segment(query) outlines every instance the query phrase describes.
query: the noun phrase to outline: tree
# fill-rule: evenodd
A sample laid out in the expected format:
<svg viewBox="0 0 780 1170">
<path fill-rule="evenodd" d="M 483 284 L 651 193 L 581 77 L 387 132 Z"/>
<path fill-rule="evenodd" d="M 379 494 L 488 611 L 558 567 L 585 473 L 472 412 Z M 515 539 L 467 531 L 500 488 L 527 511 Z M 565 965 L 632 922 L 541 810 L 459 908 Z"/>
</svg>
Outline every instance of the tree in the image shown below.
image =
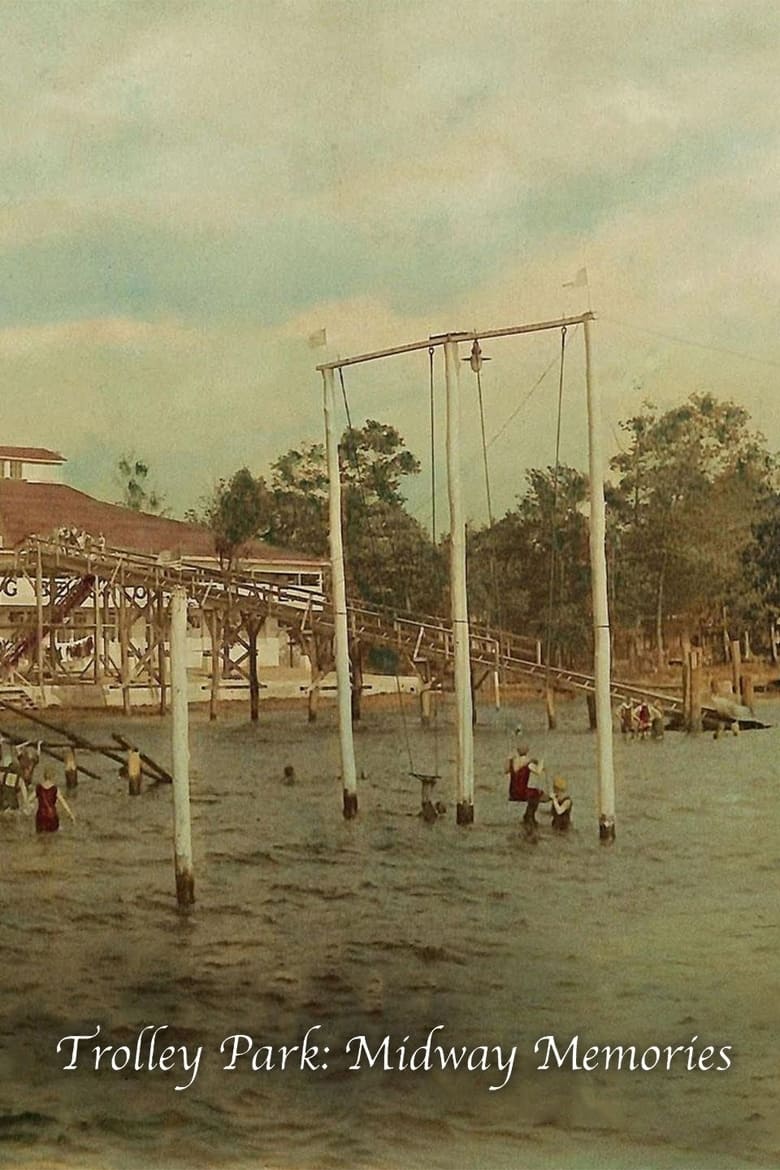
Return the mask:
<svg viewBox="0 0 780 1170">
<path fill-rule="evenodd" d="M 628 449 L 615 457 L 610 464 L 619 477 L 610 491 L 610 538 L 618 579 L 612 583 L 618 616 L 624 622 L 639 622 L 652 612 L 659 665 L 664 659 L 664 624 L 670 613 L 685 615 L 691 623 L 718 621 L 725 607 L 737 602 L 744 590 L 743 552 L 770 482 L 772 463 L 762 436 L 750 429 L 748 412 L 732 402 L 720 402 L 711 394 L 692 394 L 686 402 L 661 414 L 647 401 L 639 414 L 620 424 L 631 440 Z"/>
<path fill-rule="evenodd" d="M 588 530 L 584 507 L 587 496 L 587 478 L 575 468 L 560 466 L 526 471 L 527 488 L 516 507 L 493 525 L 473 534 L 469 542 L 469 583 L 472 613 L 477 618 L 542 640 L 554 659 L 571 662 L 589 647 L 589 581 Z"/>
<path fill-rule="evenodd" d="M 262 478 L 255 478 L 247 468 L 242 468 L 229 479 L 219 481 L 210 499 L 206 502 L 202 520 L 214 533 L 215 549 L 223 568 L 232 569 L 244 546 L 251 539 L 262 536 L 266 537 L 270 521 L 271 509 L 270 495 Z"/>
<path fill-rule="evenodd" d="M 362 427 L 345 430 L 339 446 L 345 557 L 350 589 L 366 601 L 399 609 L 439 609 L 445 575 L 440 551 L 435 548 L 423 527 L 406 511 L 402 487 L 404 477 L 419 473 L 419 460 L 405 448 L 404 439 L 394 427 L 369 419 Z M 272 511 L 268 537 L 275 543 L 325 556 L 328 549 L 328 478 L 324 446 L 318 443 L 305 443 L 281 455 L 271 467 Z"/>
<path fill-rule="evenodd" d="M 116 476 L 122 488 L 122 498 L 118 503 L 133 510 L 163 515 L 167 512 L 164 497 L 148 484 L 149 466 L 142 460 L 138 459 L 132 454 L 124 454 L 119 459 L 116 469 Z"/>
</svg>

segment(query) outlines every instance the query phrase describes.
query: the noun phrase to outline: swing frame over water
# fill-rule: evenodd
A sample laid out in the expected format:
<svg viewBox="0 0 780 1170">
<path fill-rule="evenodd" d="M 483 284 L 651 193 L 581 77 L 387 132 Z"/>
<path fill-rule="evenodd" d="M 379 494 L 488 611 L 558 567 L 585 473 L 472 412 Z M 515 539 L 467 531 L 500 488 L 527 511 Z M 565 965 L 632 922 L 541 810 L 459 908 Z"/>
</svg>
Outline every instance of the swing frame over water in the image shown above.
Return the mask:
<svg viewBox="0 0 780 1170">
<path fill-rule="evenodd" d="M 596 318 L 591 310 L 580 315 L 483 331 L 463 331 L 433 335 L 425 340 L 317 364 L 322 380 L 329 491 L 329 533 L 344 816 L 349 819 L 357 814 L 357 779 L 352 728 L 348 629 L 341 507 L 341 487 L 335 426 L 335 370 L 423 349 L 443 348 L 445 357 L 447 474 L 450 521 L 450 580 L 455 672 L 456 723 L 456 778 L 457 824 L 471 824 L 474 817 L 474 766 L 466 564 L 465 522 L 462 508 L 459 434 L 461 409 L 459 343 L 562 329 L 582 324 L 584 333 L 588 431 L 590 499 L 590 549 L 593 617 L 599 821 L 599 839 L 608 842 L 615 838 L 615 795 L 610 684 L 611 656 L 606 557 L 606 527 L 601 438 L 601 405 L 592 374 L 590 324 Z"/>
</svg>

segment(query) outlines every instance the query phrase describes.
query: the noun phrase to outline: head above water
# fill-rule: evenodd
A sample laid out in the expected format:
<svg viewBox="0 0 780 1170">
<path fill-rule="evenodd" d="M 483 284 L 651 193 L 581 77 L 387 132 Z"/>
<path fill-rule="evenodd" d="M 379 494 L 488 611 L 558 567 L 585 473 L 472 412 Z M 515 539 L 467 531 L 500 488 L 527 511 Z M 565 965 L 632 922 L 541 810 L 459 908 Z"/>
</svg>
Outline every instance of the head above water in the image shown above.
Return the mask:
<svg viewBox="0 0 780 1170">
<path fill-rule="evenodd" d="M 553 783 L 553 788 L 555 792 L 565 792 L 567 789 L 567 783 L 565 779 L 560 776 L 555 776 Z"/>
<path fill-rule="evenodd" d="M 50 768 L 45 768 L 42 782 L 44 787 L 50 787 L 54 785 L 55 781 L 52 769 Z"/>
<path fill-rule="evenodd" d="M 519 755 L 524 756 L 528 755 L 529 751 L 529 747 L 527 743 L 523 742 L 522 740 L 518 740 L 516 747 L 516 751 L 517 751 Z"/>
</svg>

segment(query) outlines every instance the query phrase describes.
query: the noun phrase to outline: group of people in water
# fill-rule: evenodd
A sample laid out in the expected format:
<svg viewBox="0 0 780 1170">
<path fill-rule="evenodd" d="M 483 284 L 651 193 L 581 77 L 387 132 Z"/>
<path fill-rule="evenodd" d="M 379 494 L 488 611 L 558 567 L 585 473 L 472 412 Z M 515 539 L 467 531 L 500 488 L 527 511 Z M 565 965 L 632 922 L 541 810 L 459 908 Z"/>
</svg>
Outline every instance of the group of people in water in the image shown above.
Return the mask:
<svg viewBox="0 0 780 1170">
<path fill-rule="evenodd" d="M 56 832 L 59 828 L 59 811 L 60 807 L 75 824 L 75 816 L 69 804 L 55 782 L 53 771 L 48 767 L 44 768 L 42 780 L 33 787 L 33 780 L 41 755 L 41 743 L 34 744 L 29 741 L 14 746 L 0 736 L 0 813 L 30 813 L 35 808 L 35 828 L 38 833 Z"/>
<path fill-rule="evenodd" d="M 545 768 L 543 760 L 530 756 L 529 745 L 524 741 L 522 726 L 515 730 L 515 748 L 506 765 L 505 771 L 509 778 L 508 800 L 526 804 L 522 822 L 526 837 L 535 840 L 538 833 L 536 814 L 540 804 L 550 804 L 551 826 L 556 833 L 566 833 L 570 827 L 573 800 L 569 793 L 567 781 L 560 775 L 553 777 L 552 792 L 548 793 L 544 787 Z"/>
<path fill-rule="evenodd" d="M 629 698 L 625 698 L 617 709 L 621 732 L 624 738 L 644 740 L 649 737 L 655 739 L 663 738 L 664 732 L 664 717 L 662 712 L 658 707 L 647 701 L 632 702 Z"/>
</svg>

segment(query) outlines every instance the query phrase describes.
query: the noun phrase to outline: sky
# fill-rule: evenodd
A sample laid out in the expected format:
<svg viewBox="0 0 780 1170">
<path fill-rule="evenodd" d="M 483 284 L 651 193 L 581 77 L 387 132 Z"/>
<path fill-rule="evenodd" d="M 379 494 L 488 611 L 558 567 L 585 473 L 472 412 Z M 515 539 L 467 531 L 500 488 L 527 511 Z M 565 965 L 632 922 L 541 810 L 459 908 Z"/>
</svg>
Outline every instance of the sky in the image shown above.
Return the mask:
<svg viewBox="0 0 780 1170">
<path fill-rule="evenodd" d="M 460 330 L 488 330 L 593 311 L 594 378 L 602 397 L 605 459 L 624 442 L 619 424 L 648 399 L 665 408 L 703 390 L 744 404 L 773 450 L 780 449 L 779 215 L 780 10 L 774 1 L 606 0 L 345 0 L 189 0 L 0 0 L 2 31 L 0 170 L 0 359 L 3 443 L 52 447 L 67 456 L 67 482 L 106 499 L 118 499 L 115 464 L 126 453 L 143 459 L 174 514 L 181 514 L 242 465 L 260 475 L 287 448 L 323 437 L 321 382 L 316 363 Z M 486 343 L 482 383 L 494 514 L 502 515 L 523 489 L 525 469 L 554 462 L 560 336 L 556 332 Z M 353 422 L 372 417 L 396 426 L 424 466 L 408 497 L 421 521 L 430 517 L 429 357 L 424 351 L 344 371 Z M 585 468 L 587 451 L 582 327 L 567 334 L 561 458 Z M 472 524 L 487 517 L 474 375 L 464 363 L 461 376 L 463 497 Z M 438 508 L 445 517 L 443 367 L 435 365 Z M 328 346 L 313 350 L 306 339 L 325 327 Z M 565 288 L 585 267 L 589 287 Z"/>
</svg>

